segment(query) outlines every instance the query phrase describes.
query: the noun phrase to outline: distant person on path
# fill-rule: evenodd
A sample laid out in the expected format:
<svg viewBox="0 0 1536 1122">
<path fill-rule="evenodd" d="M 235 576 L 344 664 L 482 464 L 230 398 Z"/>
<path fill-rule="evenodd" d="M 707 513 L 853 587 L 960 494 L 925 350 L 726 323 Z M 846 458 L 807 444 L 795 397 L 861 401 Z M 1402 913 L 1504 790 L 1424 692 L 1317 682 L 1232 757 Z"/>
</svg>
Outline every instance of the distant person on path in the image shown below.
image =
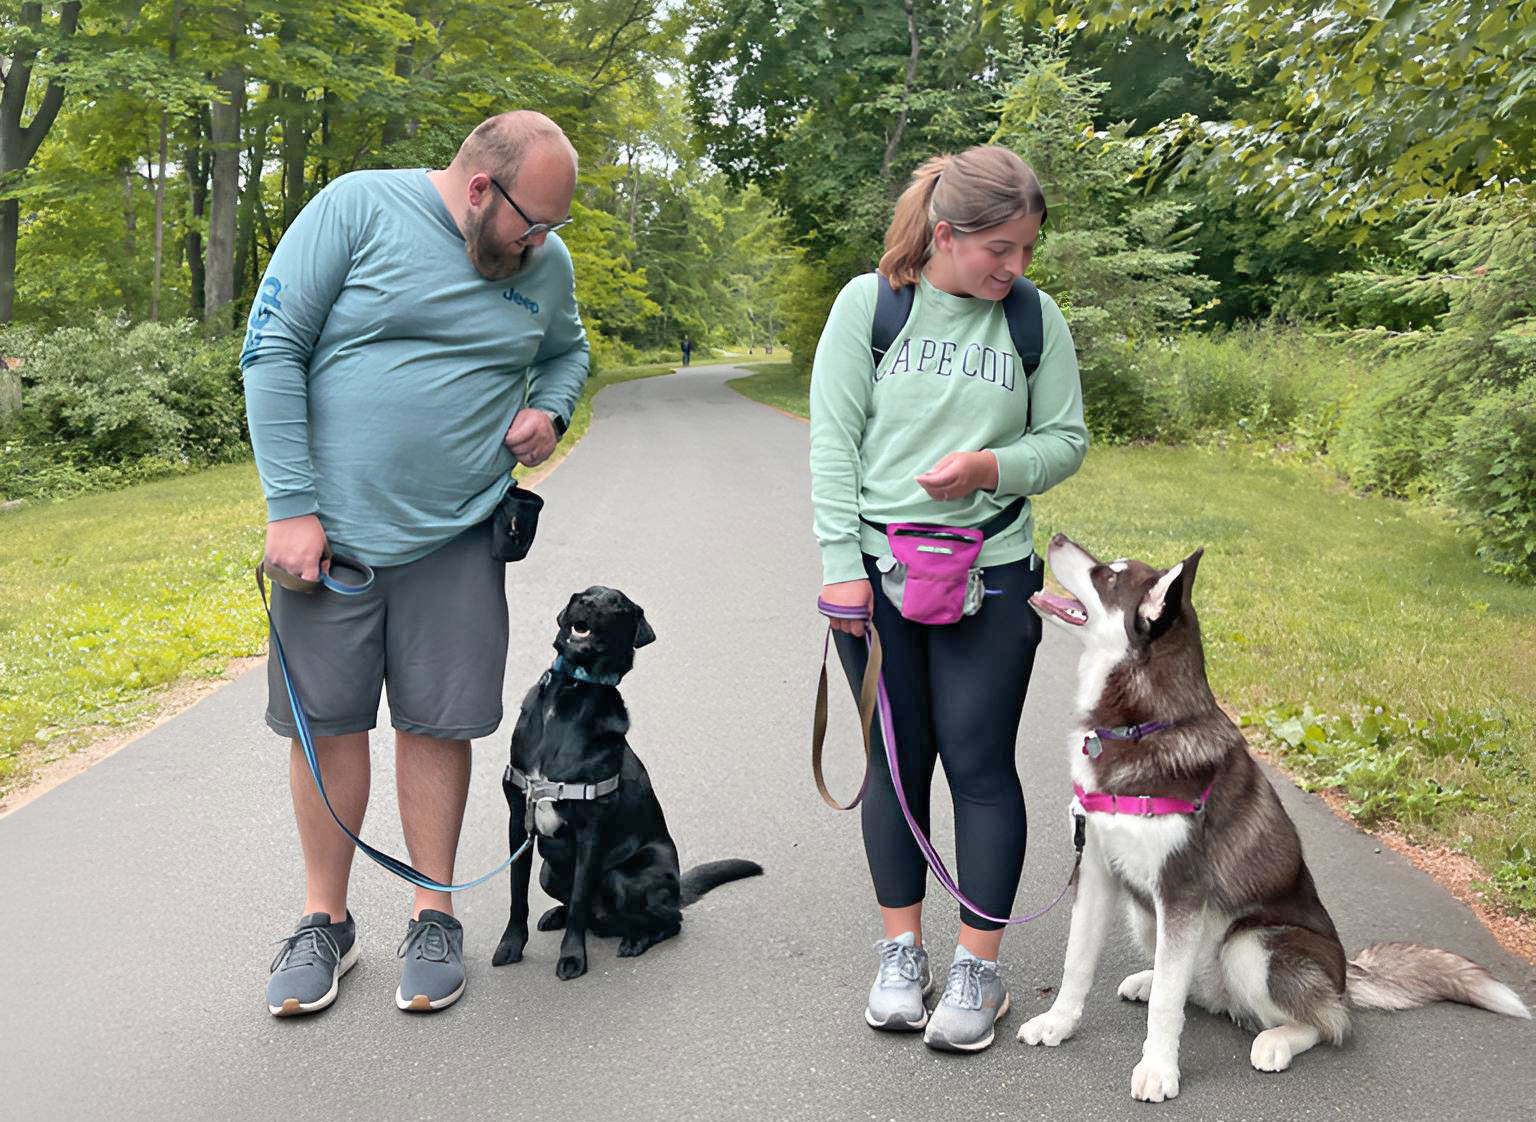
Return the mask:
<svg viewBox="0 0 1536 1122">
<path fill-rule="evenodd" d="M 1017 155 L 1001 147 L 979 147 L 923 163 L 896 205 L 878 274 L 855 277 L 839 293 L 819 341 L 810 386 L 812 499 L 827 603 L 871 610 L 884 646 L 884 667 L 904 789 L 916 821 L 927 832 L 933 768 L 941 759 L 953 797 L 961 892 L 994 917 L 1010 915 L 1025 853 L 1027 819 L 1014 748 L 1042 623 L 1027 602 L 1043 584 L 1043 564 L 1033 551 L 1034 521 L 1029 501 L 1074 474 L 1088 444 L 1074 343 L 1057 304 L 1040 293 L 1043 351 L 1036 373 L 1025 377 L 1001 303 L 1029 264 L 1047 209 L 1036 175 Z M 875 725 L 871 782 L 862 806 L 864 845 L 884 929 L 877 977 L 869 993 L 865 1020 L 875 1028 L 925 1031 L 930 1047 L 971 1052 L 987 1047 L 1009 999 L 997 967 L 1003 926 L 962 909 L 959 942 L 941 999 L 930 1016 L 924 999 L 932 983 L 921 923 L 928 868 L 901 813 Z M 901 522 L 975 528 L 993 522 L 976 563 L 989 593 L 978 610 L 951 624 L 933 625 L 907 620 L 881 585 L 893 551 L 880 524 Z M 871 352 L 877 285 L 916 286 L 910 314 L 877 365 Z M 862 622 L 836 621 L 839 652 L 857 694 L 863 663 Z"/>
<path fill-rule="evenodd" d="M 681 341 L 682 363 L 685 367 L 690 365 L 691 354 L 693 347 L 693 343 L 689 335 L 683 334 Z"/>
<path fill-rule="evenodd" d="M 508 625 L 503 563 L 492 558 L 489 522 L 517 462 L 536 466 L 552 453 L 589 375 L 588 344 L 574 301 L 571 257 L 554 230 L 568 222 L 577 173 L 577 154 L 558 126 L 540 113 L 521 111 L 494 116 L 473 129 L 446 170 L 363 170 L 340 177 L 312 198 L 279 242 L 255 299 L 242 358 L 250 430 L 268 511 L 265 559 L 307 579 L 317 578 L 327 547 L 375 567 L 375 586 L 358 598 L 273 588 L 273 608 L 335 811 L 354 833 L 361 830 L 370 784 L 369 737 L 387 681 L 402 828 L 412 865 L 440 883 L 451 884 L 469 781 L 471 739 L 491 735 L 501 722 Z M 274 1015 L 306 1014 L 328 1006 L 357 954 L 354 919 L 346 904 L 354 845 L 330 819 L 295 739 L 290 752 L 290 785 L 307 880 L 303 915 L 274 960 L 266 1001 Z M 417 890 L 399 953 L 404 962 L 396 1005 L 434 1011 L 455 1002 L 464 990 L 463 933 L 449 894 Z M 298 736 L 276 658 L 269 660 L 267 724 L 282 737 Z"/>
</svg>

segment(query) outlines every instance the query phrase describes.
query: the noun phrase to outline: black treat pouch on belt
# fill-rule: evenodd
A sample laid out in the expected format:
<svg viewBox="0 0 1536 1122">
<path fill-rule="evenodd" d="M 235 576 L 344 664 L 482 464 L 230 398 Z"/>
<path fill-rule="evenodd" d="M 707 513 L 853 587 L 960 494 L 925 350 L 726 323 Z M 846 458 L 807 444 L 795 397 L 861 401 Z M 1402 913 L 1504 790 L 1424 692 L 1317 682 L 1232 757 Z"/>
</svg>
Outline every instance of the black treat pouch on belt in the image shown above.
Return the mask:
<svg viewBox="0 0 1536 1122">
<path fill-rule="evenodd" d="M 504 562 L 518 562 L 527 555 L 535 537 L 540 510 L 544 504 L 542 497 L 513 483 L 499 503 L 493 516 L 491 550 L 493 559 Z"/>
</svg>

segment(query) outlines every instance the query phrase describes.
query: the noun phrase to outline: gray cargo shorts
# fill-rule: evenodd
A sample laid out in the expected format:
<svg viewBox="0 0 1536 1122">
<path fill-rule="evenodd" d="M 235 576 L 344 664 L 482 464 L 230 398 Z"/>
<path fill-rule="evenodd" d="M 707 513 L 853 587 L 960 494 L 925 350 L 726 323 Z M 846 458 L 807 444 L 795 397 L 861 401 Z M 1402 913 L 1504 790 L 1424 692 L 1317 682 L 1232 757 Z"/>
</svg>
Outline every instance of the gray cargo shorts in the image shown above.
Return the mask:
<svg viewBox="0 0 1536 1122">
<path fill-rule="evenodd" d="M 386 684 L 393 728 L 433 738 L 464 740 L 494 733 L 503 718 L 502 695 L 509 635 L 504 563 L 491 558 L 489 521 L 470 529 L 432 553 L 408 564 L 376 568 L 375 584 L 363 595 L 344 596 L 322 588 L 308 595 L 271 585 L 272 611 L 299 699 L 314 736 L 334 736 L 375 728 L 382 687 Z M 281 736 L 298 736 L 274 647 L 268 662 L 267 724 Z"/>
</svg>

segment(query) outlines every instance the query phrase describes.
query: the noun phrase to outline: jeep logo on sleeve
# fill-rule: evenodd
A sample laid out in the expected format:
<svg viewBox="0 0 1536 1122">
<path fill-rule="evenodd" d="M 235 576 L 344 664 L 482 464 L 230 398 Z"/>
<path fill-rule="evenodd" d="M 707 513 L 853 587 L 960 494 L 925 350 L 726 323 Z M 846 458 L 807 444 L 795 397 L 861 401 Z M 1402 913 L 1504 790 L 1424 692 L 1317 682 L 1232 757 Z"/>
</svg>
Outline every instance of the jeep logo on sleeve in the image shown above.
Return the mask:
<svg viewBox="0 0 1536 1122">
<path fill-rule="evenodd" d="M 515 287 L 510 287 L 502 292 L 503 298 L 523 307 L 532 315 L 537 315 L 539 311 L 539 304 L 518 292 Z"/>
</svg>

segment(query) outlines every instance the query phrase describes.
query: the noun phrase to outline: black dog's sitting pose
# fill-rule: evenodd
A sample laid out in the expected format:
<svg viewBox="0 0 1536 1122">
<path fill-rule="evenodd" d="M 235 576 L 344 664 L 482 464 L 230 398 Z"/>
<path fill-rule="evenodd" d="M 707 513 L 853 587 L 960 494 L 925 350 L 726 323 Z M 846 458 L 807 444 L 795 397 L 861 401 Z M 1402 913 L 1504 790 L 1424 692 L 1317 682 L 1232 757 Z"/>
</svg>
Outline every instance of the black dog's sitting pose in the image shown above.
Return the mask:
<svg viewBox="0 0 1536 1122">
<path fill-rule="evenodd" d="M 511 762 L 502 784 L 510 807 L 509 842 L 513 853 L 536 828 L 543 891 L 560 902 L 539 920 L 539 930 L 566 929 L 555 973 L 567 981 L 587 972 L 586 932 L 621 938 L 619 956 L 633 956 L 680 932 L 682 908 L 722 883 L 762 873 L 760 865 L 744 860 L 709 861 L 680 875 L 678 855 L 644 765 L 627 743 L 628 714 L 616 684 L 633 665 L 635 649 L 656 639 L 641 609 L 619 591 L 598 586 L 574 595 L 559 616 L 555 663 L 525 697 L 511 743 Z M 520 961 L 528 938 L 528 895 L 532 850 L 513 864 L 510 920 L 492 960 L 497 966 Z"/>
</svg>

